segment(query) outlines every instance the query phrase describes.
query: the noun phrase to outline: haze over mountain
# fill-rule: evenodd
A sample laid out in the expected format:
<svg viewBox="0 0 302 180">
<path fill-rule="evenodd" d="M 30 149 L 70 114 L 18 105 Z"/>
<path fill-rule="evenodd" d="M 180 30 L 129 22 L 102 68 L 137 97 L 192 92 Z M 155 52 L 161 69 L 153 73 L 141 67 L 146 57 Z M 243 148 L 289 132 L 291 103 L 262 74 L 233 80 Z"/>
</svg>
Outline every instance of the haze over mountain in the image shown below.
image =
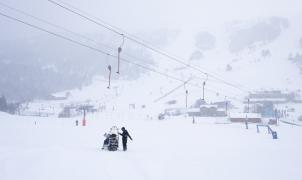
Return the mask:
<svg viewBox="0 0 302 180">
<path fill-rule="evenodd" d="M 124 1 L 98 1 L 94 0 L 86 1 L 75 0 L 67 2 L 129 32 L 181 58 L 186 62 L 223 77 L 230 82 L 246 86 L 252 89 L 269 88 L 288 88 L 297 89 L 301 81 L 302 59 L 302 24 L 299 18 L 302 14 L 301 9 L 302 3 L 298 0 L 282 1 L 260 0 L 244 2 L 236 0 L 225 2 L 217 1 L 169 1 L 157 1 L 143 2 L 138 0 Z M 0 40 L 0 94 L 5 95 L 8 99 L 18 101 L 47 96 L 52 93 L 68 89 L 77 88 L 90 83 L 93 76 L 100 75 L 107 77 L 108 72 L 107 65 L 112 65 L 115 72 L 117 60 L 62 40 L 0 16 L 1 35 Z M 122 37 L 111 33 L 100 27 L 76 16 L 46 1 L 33 0 L 24 2 L 4 0 L 3 3 L 22 10 L 33 15 L 88 37 L 97 43 L 80 38 L 1 6 L 0 7 L 1 12 L 5 13 L 50 30 L 67 36 L 114 54 L 117 54 L 117 47 L 122 43 Z M 123 56 L 133 61 L 171 73 L 184 79 L 192 75 L 200 75 L 136 44 L 126 40 L 123 49 Z M 137 79 L 145 70 L 123 63 L 121 67 L 122 76 L 112 78 Z M 269 74 L 260 81 L 264 74 Z"/>
<path fill-rule="evenodd" d="M 294 0 L 121 0 L 0 0 L 0 180 L 121 180 L 181 180 L 185 179 L 194 180 L 301 180 L 302 174 L 302 85 L 302 0 Z M 65 5 L 74 10 L 73 14 Z"/>
</svg>

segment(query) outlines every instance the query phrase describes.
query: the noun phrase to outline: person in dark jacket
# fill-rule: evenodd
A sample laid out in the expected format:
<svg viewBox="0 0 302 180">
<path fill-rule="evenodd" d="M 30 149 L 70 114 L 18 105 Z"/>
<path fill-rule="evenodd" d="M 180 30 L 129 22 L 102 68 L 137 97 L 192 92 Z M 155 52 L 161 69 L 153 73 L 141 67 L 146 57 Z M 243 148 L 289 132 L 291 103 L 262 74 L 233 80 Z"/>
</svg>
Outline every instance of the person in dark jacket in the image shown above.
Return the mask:
<svg viewBox="0 0 302 180">
<path fill-rule="evenodd" d="M 128 132 L 125 128 L 126 127 L 122 127 L 121 129 L 122 131 L 123 132 L 118 134 L 122 136 L 122 138 L 123 150 L 126 151 L 127 151 L 127 142 L 128 136 L 132 141 L 132 138 Z"/>
</svg>

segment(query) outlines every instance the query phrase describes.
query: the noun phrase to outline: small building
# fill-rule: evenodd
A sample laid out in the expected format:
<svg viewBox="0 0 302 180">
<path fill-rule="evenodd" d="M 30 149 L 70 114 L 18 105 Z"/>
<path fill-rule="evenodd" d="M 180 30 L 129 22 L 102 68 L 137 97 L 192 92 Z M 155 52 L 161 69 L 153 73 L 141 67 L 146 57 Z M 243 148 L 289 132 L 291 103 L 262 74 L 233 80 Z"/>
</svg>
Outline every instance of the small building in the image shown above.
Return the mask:
<svg viewBox="0 0 302 180">
<path fill-rule="evenodd" d="M 59 113 L 58 117 L 61 118 L 68 118 L 78 116 L 80 113 L 77 108 L 78 107 L 71 106 L 68 106 L 64 107 L 62 111 Z"/>
<path fill-rule="evenodd" d="M 262 121 L 261 114 L 257 113 L 230 113 L 229 115 L 229 119 L 231 122 L 238 123 L 243 123 L 247 121 L 249 123 L 261 123 Z"/>
<path fill-rule="evenodd" d="M 226 114 L 225 109 L 219 108 L 218 109 L 218 105 L 201 105 L 200 108 L 200 112 L 201 116 L 206 117 L 221 117 L 226 116 Z"/>
<path fill-rule="evenodd" d="M 192 108 L 188 109 L 188 114 L 189 116 L 202 117 L 222 117 L 226 116 L 226 113 L 224 108 L 218 108 L 218 105 L 210 104 L 203 104 L 202 106 L 201 104 L 199 108 Z"/>
<path fill-rule="evenodd" d="M 269 119 L 268 124 L 271 125 L 277 125 L 277 119 Z"/>
<path fill-rule="evenodd" d="M 81 105 L 77 107 L 78 112 L 79 111 L 83 111 L 85 108 L 86 112 L 91 112 L 92 113 L 97 112 L 97 110 L 94 105 Z"/>
<path fill-rule="evenodd" d="M 197 117 L 200 116 L 200 108 L 192 108 L 188 109 L 188 110 L 187 112 L 189 116 Z"/>
<path fill-rule="evenodd" d="M 186 114 L 186 109 L 182 108 L 168 108 L 170 109 L 165 109 L 164 114 L 166 116 L 177 116 L 181 115 Z"/>
<path fill-rule="evenodd" d="M 62 110 L 59 114 L 58 117 L 61 118 L 66 118 L 75 117 L 83 114 L 85 109 L 85 113 L 92 113 L 97 112 L 97 109 L 92 105 L 79 105 L 81 104 L 74 105 L 74 104 L 72 105 L 64 106 Z"/>
<path fill-rule="evenodd" d="M 245 103 L 248 103 L 248 99 L 249 99 L 249 103 L 261 103 L 270 102 L 274 104 L 281 104 L 290 102 L 294 102 L 299 103 L 301 99 L 300 95 L 297 93 L 293 92 L 289 93 L 285 93 L 280 91 L 257 91 L 259 92 L 252 93 L 246 98 Z"/>
</svg>

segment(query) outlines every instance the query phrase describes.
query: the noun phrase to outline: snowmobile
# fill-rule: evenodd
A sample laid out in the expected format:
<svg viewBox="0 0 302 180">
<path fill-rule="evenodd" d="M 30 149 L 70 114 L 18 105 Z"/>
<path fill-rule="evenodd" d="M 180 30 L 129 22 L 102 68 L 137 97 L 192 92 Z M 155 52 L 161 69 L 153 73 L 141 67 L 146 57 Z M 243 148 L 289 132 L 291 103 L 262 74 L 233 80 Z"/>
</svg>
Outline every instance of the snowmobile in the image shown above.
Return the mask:
<svg viewBox="0 0 302 180">
<path fill-rule="evenodd" d="M 109 133 L 107 133 L 104 135 L 105 137 L 104 143 L 102 149 L 105 150 L 112 151 L 116 151 L 118 150 L 119 142 L 119 129 L 115 126 L 114 126 L 110 129 Z"/>
</svg>

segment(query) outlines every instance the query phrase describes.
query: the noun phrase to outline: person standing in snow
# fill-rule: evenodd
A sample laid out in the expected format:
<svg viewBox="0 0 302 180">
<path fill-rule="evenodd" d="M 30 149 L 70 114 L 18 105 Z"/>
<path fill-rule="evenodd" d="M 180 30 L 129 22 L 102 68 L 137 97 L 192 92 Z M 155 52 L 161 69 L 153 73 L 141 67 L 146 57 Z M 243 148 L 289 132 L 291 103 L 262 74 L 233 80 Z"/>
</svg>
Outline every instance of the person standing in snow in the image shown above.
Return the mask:
<svg viewBox="0 0 302 180">
<path fill-rule="evenodd" d="M 123 132 L 118 134 L 122 136 L 122 138 L 123 150 L 126 151 L 127 151 L 127 142 L 128 136 L 132 141 L 132 138 L 128 132 L 125 128 L 126 127 L 122 127 L 121 129 L 122 131 Z"/>
</svg>

